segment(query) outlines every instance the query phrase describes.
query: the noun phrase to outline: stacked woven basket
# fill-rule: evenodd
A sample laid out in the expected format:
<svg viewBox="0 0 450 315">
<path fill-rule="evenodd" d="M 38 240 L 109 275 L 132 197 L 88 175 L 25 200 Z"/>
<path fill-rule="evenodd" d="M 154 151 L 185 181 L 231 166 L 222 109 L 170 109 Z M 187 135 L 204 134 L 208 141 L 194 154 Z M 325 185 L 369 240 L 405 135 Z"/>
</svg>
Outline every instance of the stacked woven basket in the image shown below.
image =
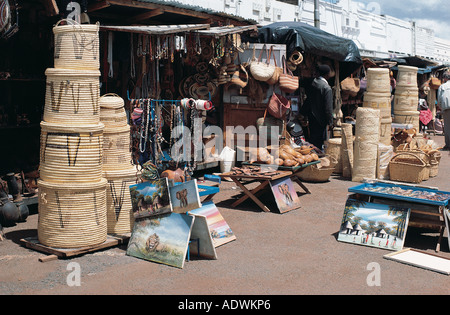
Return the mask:
<svg viewBox="0 0 450 315">
<path fill-rule="evenodd" d="M 417 76 L 418 68 L 407 66 L 398 66 L 397 86 L 395 91 L 394 114 L 394 122 L 404 124 L 412 124 L 417 131 L 420 130 L 419 116 L 421 114 L 418 110 L 419 92 L 417 80 Z"/>
<path fill-rule="evenodd" d="M 392 123 L 391 110 L 391 101 L 390 82 L 389 69 L 385 68 L 369 68 L 367 71 L 367 88 L 364 96 L 363 107 L 371 108 L 380 110 L 380 143 L 386 145 L 390 145 L 391 141 L 391 127 Z"/>
<path fill-rule="evenodd" d="M 101 97 L 99 101 L 100 109 L 100 120 L 105 125 L 104 134 L 103 167 L 103 176 L 108 181 L 107 196 L 107 225 L 109 234 L 123 234 L 130 233 L 134 223 L 129 185 L 136 183 L 138 173 L 132 164 L 130 146 L 130 126 L 128 125 L 126 113 L 124 107 L 124 100 L 115 94 L 106 94 Z"/>
<path fill-rule="evenodd" d="M 45 73 L 47 85 L 43 120 L 41 124 L 41 145 L 40 168 L 41 179 L 38 183 L 40 195 L 39 206 L 38 240 L 44 245 L 55 248 L 76 248 L 100 244 L 106 241 L 107 235 L 106 204 L 106 194 L 107 180 L 102 177 L 103 151 L 103 140 L 104 125 L 100 122 L 99 99 L 99 42 L 98 25 L 57 25 L 53 29 L 55 40 L 54 68 L 47 69 Z"/>
</svg>

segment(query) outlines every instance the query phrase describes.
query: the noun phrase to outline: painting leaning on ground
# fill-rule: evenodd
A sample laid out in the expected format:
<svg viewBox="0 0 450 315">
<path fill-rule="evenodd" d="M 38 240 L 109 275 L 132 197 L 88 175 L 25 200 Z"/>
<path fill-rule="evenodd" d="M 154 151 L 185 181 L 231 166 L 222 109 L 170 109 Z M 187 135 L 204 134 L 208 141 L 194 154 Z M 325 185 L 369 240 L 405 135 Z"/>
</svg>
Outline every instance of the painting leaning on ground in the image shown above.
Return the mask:
<svg viewBox="0 0 450 315">
<path fill-rule="evenodd" d="M 394 251 L 401 250 L 403 247 L 405 238 L 410 215 L 410 209 L 393 207 L 391 206 L 366 202 L 358 200 L 348 199 L 345 208 L 343 217 L 338 235 L 338 241 L 380 248 Z"/>
</svg>

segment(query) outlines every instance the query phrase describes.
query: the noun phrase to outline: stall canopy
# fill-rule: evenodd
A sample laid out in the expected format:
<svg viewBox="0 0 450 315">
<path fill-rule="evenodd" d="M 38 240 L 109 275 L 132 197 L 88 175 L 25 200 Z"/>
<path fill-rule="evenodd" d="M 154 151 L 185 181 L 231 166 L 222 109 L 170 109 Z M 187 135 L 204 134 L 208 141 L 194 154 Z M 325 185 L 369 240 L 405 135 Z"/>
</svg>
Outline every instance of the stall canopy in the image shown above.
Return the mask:
<svg viewBox="0 0 450 315">
<path fill-rule="evenodd" d="M 291 54 L 295 50 L 300 50 L 303 52 L 329 58 L 340 62 L 340 80 L 345 79 L 362 65 L 362 61 L 358 47 L 352 40 L 347 39 L 336 36 L 302 22 L 278 22 L 259 28 L 259 43 L 286 44 L 287 54 Z"/>
</svg>

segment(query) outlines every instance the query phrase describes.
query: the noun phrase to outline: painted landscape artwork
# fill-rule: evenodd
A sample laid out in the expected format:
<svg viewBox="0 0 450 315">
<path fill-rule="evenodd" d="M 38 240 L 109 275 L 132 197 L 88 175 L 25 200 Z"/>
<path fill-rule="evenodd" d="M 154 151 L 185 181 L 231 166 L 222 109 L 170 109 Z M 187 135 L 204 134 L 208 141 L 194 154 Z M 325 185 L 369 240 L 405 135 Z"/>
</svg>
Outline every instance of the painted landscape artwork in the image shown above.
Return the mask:
<svg viewBox="0 0 450 315">
<path fill-rule="evenodd" d="M 183 268 L 186 255 L 189 243 L 192 225 L 194 221 L 194 217 L 183 214 L 171 213 L 153 217 L 140 219 L 135 222 L 131 237 L 127 249 L 127 255 L 151 261 L 176 267 Z"/>
<path fill-rule="evenodd" d="M 133 215 L 135 219 L 168 213 L 172 212 L 172 207 L 170 199 L 168 183 L 167 177 L 157 180 L 131 185 L 129 187 L 131 198 Z"/>
<path fill-rule="evenodd" d="M 214 243 L 214 246 L 217 247 L 224 244 L 236 239 L 236 237 L 227 223 L 215 205 L 212 201 L 207 201 L 209 202 L 204 202 L 201 208 L 189 211 L 190 214 L 205 216 L 207 221 L 210 233 Z"/>
<path fill-rule="evenodd" d="M 338 236 L 338 241 L 355 244 L 380 248 L 395 251 L 402 250 L 405 238 L 410 215 L 410 209 L 366 202 L 358 200 L 348 199 L 345 208 L 340 230 Z"/>
</svg>

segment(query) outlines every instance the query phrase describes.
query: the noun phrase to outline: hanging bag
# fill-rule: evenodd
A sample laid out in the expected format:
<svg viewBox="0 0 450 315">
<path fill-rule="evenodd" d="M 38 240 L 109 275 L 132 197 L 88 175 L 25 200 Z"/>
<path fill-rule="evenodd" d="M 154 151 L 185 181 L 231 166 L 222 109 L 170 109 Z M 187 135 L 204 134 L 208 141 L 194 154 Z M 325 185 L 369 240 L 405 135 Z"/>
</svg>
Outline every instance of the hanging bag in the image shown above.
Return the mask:
<svg viewBox="0 0 450 315">
<path fill-rule="evenodd" d="M 269 84 L 269 85 L 273 85 L 279 82 L 279 77 L 283 72 L 283 68 L 277 66 L 275 55 L 273 52 L 273 47 L 272 45 L 269 51 L 269 61 L 272 55 L 273 57 L 275 70 L 273 76 L 267 81 L 265 82 Z"/>
<path fill-rule="evenodd" d="M 265 82 L 270 79 L 273 75 L 275 70 L 275 66 L 271 65 L 269 57 L 267 57 L 267 61 L 266 62 L 262 62 L 262 56 L 263 52 L 267 49 L 265 44 L 262 49 L 258 59 L 256 59 L 255 54 L 255 52 L 256 48 L 254 44 L 253 49 L 253 55 L 252 60 L 250 64 L 250 72 L 252 75 L 256 80 Z M 267 56 L 267 51 L 266 54 Z"/>
<path fill-rule="evenodd" d="M 278 119 L 282 119 L 285 115 L 288 109 L 290 109 L 290 101 L 286 98 L 285 97 L 274 92 L 270 99 L 268 104 L 267 111 L 270 115 Z"/>
<path fill-rule="evenodd" d="M 347 93 L 352 97 L 356 97 L 360 90 L 360 79 L 358 78 L 354 78 L 352 73 L 351 77 L 348 77 L 341 82 L 341 91 Z"/>
<path fill-rule="evenodd" d="M 299 79 L 298 77 L 293 75 L 292 71 L 288 70 L 286 66 L 286 61 L 285 56 L 282 57 L 283 63 L 283 72 L 279 77 L 279 83 L 280 89 L 284 92 L 289 93 L 293 93 L 298 89 L 299 85 Z"/>
<path fill-rule="evenodd" d="M 248 73 L 245 68 L 243 64 L 241 63 L 239 53 L 238 55 L 238 62 L 239 64 L 237 69 L 232 76 L 230 82 L 237 85 L 242 88 L 245 88 L 247 85 L 249 80 Z"/>
</svg>

